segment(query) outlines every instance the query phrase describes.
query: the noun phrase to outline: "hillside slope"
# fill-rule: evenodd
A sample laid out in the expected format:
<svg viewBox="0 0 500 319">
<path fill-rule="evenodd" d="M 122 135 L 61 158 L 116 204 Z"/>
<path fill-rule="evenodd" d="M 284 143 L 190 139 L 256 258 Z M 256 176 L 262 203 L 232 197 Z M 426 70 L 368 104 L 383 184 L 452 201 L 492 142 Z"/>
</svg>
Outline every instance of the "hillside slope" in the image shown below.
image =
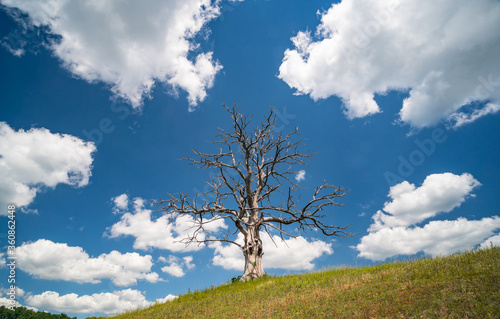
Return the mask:
<svg viewBox="0 0 500 319">
<path fill-rule="evenodd" d="M 113 317 L 117 319 L 134 318 L 304 318 L 485 318 L 500 318 L 500 247 L 494 247 L 445 257 L 388 264 L 364 268 L 346 268 L 316 272 L 308 274 L 277 277 L 265 277 L 249 282 L 238 282 L 183 295 L 173 301 Z"/>
</svg>

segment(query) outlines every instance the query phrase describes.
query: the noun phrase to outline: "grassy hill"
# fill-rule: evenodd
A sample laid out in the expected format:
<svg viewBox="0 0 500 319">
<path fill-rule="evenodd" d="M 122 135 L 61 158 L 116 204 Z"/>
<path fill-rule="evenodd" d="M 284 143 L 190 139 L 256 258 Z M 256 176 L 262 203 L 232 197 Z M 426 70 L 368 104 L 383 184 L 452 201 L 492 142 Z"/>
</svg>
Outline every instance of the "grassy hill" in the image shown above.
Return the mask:
<svg viewBox="0 0 500 319">
<path fill-rule="evenodd" d="M 266 276 L 257 280 L 224 285 L 186 294 L 173 301 L 113 317 L 117 319 L 134 318 L 304 318 L 500 318 L 500 246 L 492 248 L 463 253 L 445 257 L 379 265 L 374 267 L 358 268 L 343 268 L 316 272 L 308 274 L 277 277 Z"/>
</svg>

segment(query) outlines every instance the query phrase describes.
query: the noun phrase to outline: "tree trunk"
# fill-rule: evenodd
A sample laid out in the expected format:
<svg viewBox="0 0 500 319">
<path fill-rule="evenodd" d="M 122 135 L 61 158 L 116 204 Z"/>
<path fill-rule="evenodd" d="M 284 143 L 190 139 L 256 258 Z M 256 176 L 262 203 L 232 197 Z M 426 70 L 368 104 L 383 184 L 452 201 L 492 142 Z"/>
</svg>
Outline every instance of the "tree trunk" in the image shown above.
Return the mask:
<svg viewBox="0 0 500 319">
<path fill-rule="evenodd" d="M 245 268 L 244 273 L 241 280 L 246 281 L 246 280 L 258 278 L 264 275 L 262 264 L 262 257 L 263 253 L 262 242 L 259 235 L 259 231 L 256 227 L 255 229 L 249 229 L 248 234 L 245 239 L 245 245 L 243 249 L 243 253 L 245 257 Z"/>
</svg>

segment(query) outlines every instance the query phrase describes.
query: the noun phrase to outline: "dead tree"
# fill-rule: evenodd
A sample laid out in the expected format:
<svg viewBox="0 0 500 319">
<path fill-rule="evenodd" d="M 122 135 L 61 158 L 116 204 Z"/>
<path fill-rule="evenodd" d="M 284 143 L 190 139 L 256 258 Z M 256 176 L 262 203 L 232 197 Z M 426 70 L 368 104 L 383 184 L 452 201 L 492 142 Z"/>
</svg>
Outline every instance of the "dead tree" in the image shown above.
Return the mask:
<svg viewBox="0 0 500 319">
<path fill-rule="evenodd" d="M 212 143 L 220 145 L 218 153 L 210 154 L 193 150 L 197 159 L 187 158 L 191 163 L 216 172 L 208 183 L 209 191 L 193 198 L 184 193 L 170 194 L 168 199 L 155 202 L 161 210 L 170 215 L 171 219 L 184 214 L 190 215 L 194 221 L 190 235 L 182 241 L 188 244 L 195 243 L 226 242 L 236 245 L 242 250 L 245 260 L 243 280 L 258 278 L 264 274 L 262 264 L 263 249 L 261 237 L 261 232 L 265 232 L 272 238 L 269 232 L 273 230 L 280 233 L 282 241 L 286 237 L 297 237 L 305 230 L 317 229 L 327 236 L 352 236 L 346 231 L 347 227 L 331 226 L 323 223 L 325 209 L 335 206 L 343 206 L 334 200 L 343 197 L 349 192 L 346 188 L 329 185 L 325 183 L 317 187 L 310 201 L 299 206 L 299 202 L 294 195 L 300 188 L 292 179 L 296 173 L 293 168 L 305 164 L 304 160 L 313 154 L 303 154 L 298 151 L 304 140 L 293 141 L 298 133 L 298 129 L 285 135 L 276 133 L 276 112 L 273 107 L 260 125 L 253 130 L 249 130 L 250 118 L 246 115 L 238 113 L 239 108 L 235 102 L 233 107 L 225 107 L 232 119 L 232 129 L 229 131 L 219 128 L 218 140 Z M 234 226 L 223 233 L 214 234 L 207 230 L 210 223 L 222 220 Z M 240 232 L 244 239 L 243 243 L 236 242 L 234 238 Z M 279 198 L 279 204 L 274 203 Z"/>
</svg>

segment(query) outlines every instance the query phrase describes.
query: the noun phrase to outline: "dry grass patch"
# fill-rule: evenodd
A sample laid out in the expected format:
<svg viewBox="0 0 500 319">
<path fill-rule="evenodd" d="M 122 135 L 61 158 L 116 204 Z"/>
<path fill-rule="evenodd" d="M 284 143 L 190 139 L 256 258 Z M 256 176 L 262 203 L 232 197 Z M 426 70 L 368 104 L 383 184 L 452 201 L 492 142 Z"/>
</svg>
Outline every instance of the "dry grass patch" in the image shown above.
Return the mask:
<svg viewBox="0 0 500 319">
<path fill-rule="evenodd" d="M 112 318 L 120 319 L 131 318 L 311 318 L 500 318 L 500 248 L 494 247 L 486 250 L 480 250 L 439 258 L 425 259 L 361 268 L 343 268 L 300 275 L 277 277 L 266 276 L 257 280 L 224 285 L 218 287 L 186 294 L 173 301 L 155 305 L 151 308 L 123 314 Z"/>
</svg>

